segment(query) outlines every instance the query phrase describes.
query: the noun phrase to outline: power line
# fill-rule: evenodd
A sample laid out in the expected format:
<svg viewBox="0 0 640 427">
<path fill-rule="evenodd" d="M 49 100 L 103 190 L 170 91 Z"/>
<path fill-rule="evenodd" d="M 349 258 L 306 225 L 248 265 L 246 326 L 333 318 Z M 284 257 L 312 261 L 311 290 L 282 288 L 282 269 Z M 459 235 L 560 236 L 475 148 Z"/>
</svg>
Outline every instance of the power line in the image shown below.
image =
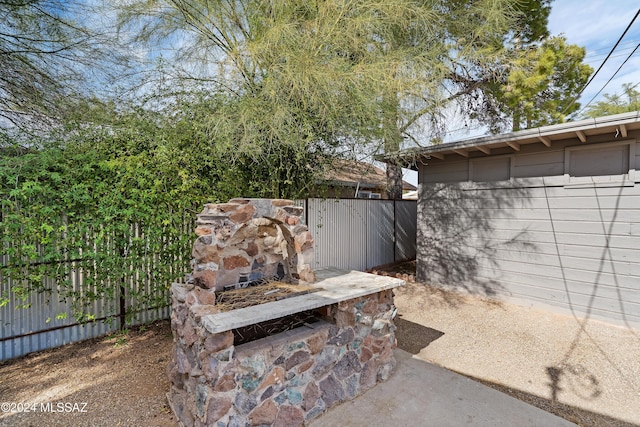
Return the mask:
<svg viewBox="0 0 640 427">
<path fill-rule="evenodd" d="M 594 101 L 594 100 L 604 89 L 613 79 L 626 63 L 631 57 L 640 47 L 640 42 L 635 48 L 627 57 L 625 60 L 618 68 L 611 77 L 596 94 L 591 99 L 580 111 L 581 112 L 585 109 L 586 109 L 589 104 Z"/>
<path fill-rule="evenodd" d="M 606 57 L 594 74 L 592 74 L 588 81 L 582 88 L 576 97 L 574 97 L 570 103 L 566 106 L 562 113 L 565 114 L 569 109 L 576 101 L 580 97 L 584 91 L 603 67 L 607 61 L 613 53 L 624 37 L 633 24 L 640 13 L 640 8 L 638 10 L 633 18 Z"/>
</svg>

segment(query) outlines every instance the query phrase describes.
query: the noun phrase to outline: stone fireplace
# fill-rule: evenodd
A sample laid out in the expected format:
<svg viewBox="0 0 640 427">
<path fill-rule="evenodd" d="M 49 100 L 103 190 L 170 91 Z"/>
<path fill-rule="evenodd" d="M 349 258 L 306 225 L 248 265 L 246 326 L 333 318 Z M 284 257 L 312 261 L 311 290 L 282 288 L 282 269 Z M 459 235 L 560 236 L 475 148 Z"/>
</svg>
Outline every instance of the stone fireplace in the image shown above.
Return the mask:
<svg viewBox="0 0 640 427">
<path fill-rule="evenodd" d="M 313 238 L 305 225 L 300 222 L 303 208 L 295 206 L 291 200 L 249 199 L 233 199 L 226 203 L 205 205 L 204 210 L 198 215 L 196 232 L 198 236 L 193 249 L 193 281 L 198 287 L 220 291 L 228 287 L 236 288 L 264 278 L 275 278 L 292 282 L 314 282 L 315 278 L 310 264 L 313 257 Z"/>
<path fill-rule="evenodd" d="M 331 268 L 312 271 L 313 238 L 301 220 L 302 209 L 287 200 L 233 199 L 228 203 L 207 205 L 198 217 L 192 264 L 193 274 L 186 284 L 173 284 L 171 322 L 174 339 L 173 356 L 168 368 L 171 389 L 168 395 L 170 404 L 182 426 L 256 426 L 270 425 L 297 426 L 317 417 L 333 405 L 354 398 L 388 377 L 395 363 L 392 351 L 396 345 L 393 321 L 396 311 L 393 301 L 393 288 L 404 284 L 403 280 L 353 271 L 347 272 Z M 288 294 L 253 305 L 223 311 L 220 297 L 228 293 L 241 292 L 261 298 L 280 294 L 286 287 Z M 257 327 L 262 333 L 240 340 Z"/>
</svg>

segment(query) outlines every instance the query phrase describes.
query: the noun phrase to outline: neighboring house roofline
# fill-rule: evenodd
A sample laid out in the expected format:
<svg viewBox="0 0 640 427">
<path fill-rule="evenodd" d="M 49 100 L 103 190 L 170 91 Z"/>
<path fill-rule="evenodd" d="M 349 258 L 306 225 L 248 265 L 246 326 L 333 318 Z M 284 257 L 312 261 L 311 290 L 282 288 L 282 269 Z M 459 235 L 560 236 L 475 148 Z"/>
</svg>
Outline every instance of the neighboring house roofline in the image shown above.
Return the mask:
<svg viewBox="0 0 640 427">
<path fill-rule="evenodd" d="M 324 182 L 330 185 L 336 185 L 344 187 L 358 187 L 362 190 L 378 189 L 382 189 L 386 188 L 386 172 L 382 169 L 370 163 L 348 159 L 335 159 L 333 165 L 325 171 L 323 178 Z M 403 180 L 403 190 L 416 190 L 417 187 L 408 182 Z"/>
<path fill-rule="evenodd" d="M 405 167 L 417 170 L 416 160 L 422 158 L 429 158 L 444 159 L 445 155 L 454 154 L 464 157 L 469 157 L 470 153 L 485 155 L 490 155 L 492 149 L 508 147 L 515 151 L 519 151 L 521 145 L 532 144 L 543 144 L 550 148 L 554 140 L 575 138 L 584 143 L 588 142 L 589 137 L 613 132 L 615 136 L 623 138 L 627 136 L 628 131 L 640 129 L 640 111 L 626 113 L 552 125 L 501 134 L 468 139 L 418 148 L 413 148 L 387 154 L 380 161 L 401 162 Z"/>
</svg>

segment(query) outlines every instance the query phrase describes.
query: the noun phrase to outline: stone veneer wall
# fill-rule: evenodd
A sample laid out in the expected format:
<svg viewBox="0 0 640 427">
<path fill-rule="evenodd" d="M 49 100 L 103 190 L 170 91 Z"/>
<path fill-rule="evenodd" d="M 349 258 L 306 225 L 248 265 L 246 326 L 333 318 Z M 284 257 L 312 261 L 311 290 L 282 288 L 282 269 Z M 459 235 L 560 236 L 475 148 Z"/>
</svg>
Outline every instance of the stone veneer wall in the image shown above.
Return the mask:
<svg viewBox="0 0 640 427">
<path fill-rule="evenodd" d="M 303 327 L 234 347 L 232 331 L 215 334 L 209 334 L 200 322 L 203 315 L 215 313 L 209 291 L 190 285 L 173 284 L 172 289 L 173 307 L 171 321 L 174 339 L 173 357 L 168 367 L 168 374 L 171 384 L 169 399 L 174 412 L 184 426 L 298 426 L 320 415 L 331 406 L 358 396 L 380 381 L 387 379 L 395 363 L 392 351 L 396 346 L 394 318 L 396 310 L 393 304 L 393 292 L 388 290 L 324 307 L 319 310 L 326 321 L 314 323 L 313 328 Z"/>
<path fill-rule="evenodd" d="M 310 283 L 316 281 L 311 265 L 313 258 L 313 238 L 306 225 L 300 222 L 303 208 L 295 206 L 291 200 L 279 199 L 252 199 L 236 198 L 227 203 L 207 204 L 197 218 L 196 239 L 192 252 L 193 282 L 202 288 L 220 290 L 229 285 L 239 286 L 243 283 L 276 276 L 280 279 L 295 282 L 299 281 Z"/>
</svg>

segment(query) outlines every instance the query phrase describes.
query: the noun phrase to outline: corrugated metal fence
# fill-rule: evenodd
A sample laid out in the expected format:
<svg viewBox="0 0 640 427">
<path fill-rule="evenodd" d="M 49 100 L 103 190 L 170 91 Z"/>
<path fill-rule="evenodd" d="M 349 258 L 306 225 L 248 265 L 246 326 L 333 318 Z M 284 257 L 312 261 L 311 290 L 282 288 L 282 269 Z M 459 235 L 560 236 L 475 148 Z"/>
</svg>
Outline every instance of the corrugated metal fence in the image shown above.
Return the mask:
<svg viewBox="0 0 640 427">
<path fill-rule="evenodd" d="M 396 261 L 415 258 L 416 248 L 416 202 L 367 199 L 309 199 L 296 201 L 296 205 L 305 207 L 304 217 L 315 240 L 315 267 L 332 266 L 348 270 L 362 270 Z M 71 313 L 71 303 L 59 301 L 54 282 L 45 284 L 52 290 L 51 294 L 31 295 L 28 301 L 22 301 L 10 294 L 9 303 L 0 309 L 0 360 L 10 359 L 32 352 L 100 336 L 118 329 L 118 322 L 112 320 L 120 317 L 122 304 L 118 301 L 97 300 L 90 309 L 97 320 L 80 326 L 71 316 L 61 320 L 55 317 L 60 313 Z M 136 314 L 130 324 L 139 324 L 168 317 L 170 312 L 169 306 L 148 309 Z M 83 291 L 83 273 L 77 269 L 70 278 L 76 290 Z M 152 287 L 148 280 L 141 280 L 135 285 L 150 292 L 153 287 L 156 292 L 167 293 L 167 286 Z M 184 259 L 184 271 L 180 271 L 180 262 L 176 263 L 176 280 L 180 280 L 189 267 L 189 259 Z M 2 277 L 0 269 L 1 292 L 6 294 L 13 284 L 9 279 Z M 6 259 L 0 256 L 0 265 L 5 265 Z M 18 308 L 25 303 L 29 304 L 29 308 Z M 152 269 L 154 263 L 151 259 L 148 264 Z M 124 306 L 129 306 L 126 300 Z"/>
<path fill-rule="evenodd" d="M 372 199 L 308 199 L 306 209 L 307 223 L 315 241 L 315 268 L 329 266 L 349 270 L 363 270 L 397 261 L 416 258 L 416 202 Z"/>
</svg>

